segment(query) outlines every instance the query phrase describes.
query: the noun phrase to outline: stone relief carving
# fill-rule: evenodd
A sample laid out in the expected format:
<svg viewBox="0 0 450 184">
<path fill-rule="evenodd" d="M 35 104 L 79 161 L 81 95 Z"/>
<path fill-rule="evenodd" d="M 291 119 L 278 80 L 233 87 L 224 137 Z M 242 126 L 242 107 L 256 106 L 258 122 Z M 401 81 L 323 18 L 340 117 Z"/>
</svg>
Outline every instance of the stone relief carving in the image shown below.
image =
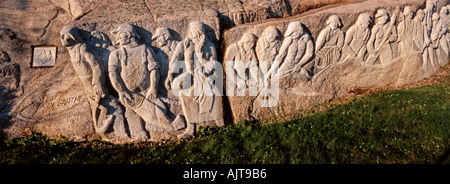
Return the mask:
<svg viewBox="0 0 450 184">
<path fill-rule="evenodd" d="M 61 41 L 69 52 L 72 64 L 88 96 L 96 132 L 107 137 L 113 132 L 117 138 L 136 140 L 149 140 L 152 132 L 169 132 L 171 136 L 183 138 L 195 132 L 195 126 L 212 125 L 222 126 L 224 122 L 222 97 L 214 91 L 214 80 L 220 78 L 209 62 L 217 60 L 218 53 L 216 47 L 207 35 L 203 22 L 190 22 L 185 39 L 179 42 L 173 35 L 174 31 L 166 27 L 156 28 L 152 39 L 157 50 L 139 42 L 141 36 L 132 24 L 123 24 L 111 32 L 118 45 L 117 49 L 111 46 L 111 42 L 106 34 L 96 31 L 91 32 L 86 40 L 81 37 L 76 27 L 64 28 L 61 32 Z M 443 7 L 439 14 L 435 12 L 436 4 L 432 1 L 427 1 L 426 8 L 415 12 L 411 6 L 406 6 L 400 14 L 398 9 L 390 13 L 385 9 L 377 9 L 374 16 L 375 24 L 371 27 L 372 18 L 369 13 L 361 13 L 354 24 L 344 33 L 339 15 L 331 15 L 326 19 L 324 27 L 314 40 L 300 21 L 293 21 L 288 24 L 283 37 L 278 29 L 274 26 L 265 27 L 259 38 L 253 33 L 247 32 L 236 42 L 228 46 L 224 54 L 224 61 L 233 61 L 231 67 L 239 80 L 236 84 L 238 96 L 247 95 L 245 89 L 256 88 L 259 82 L 260 88 L 268 85 L 271 74 L 279 74 L 279 78 L 299 78 L 306 83 L 332 65 L 351 61 L 365 63 L 364 67 L 377 67 L 372 65 L 393 62 L 397 56 L 417 54 L 423 58 L 423 70 L 448 62 L 449 51 L 449 29 L 448 7 Z M 256 98 L 250 100 L 253 116 L 262 106 L 256 102 L 273 98 L 259 94 L 247 94 Z M 257 71 L 261 61 L 274 62 L 268 69 L 263 81 L 257 81 L 263 73 Z M 182 60 L 186 70 L 179 73 L 170 70 Z M 111 96 L 107 89 L 107 78 L 111 81 L 112 89 L 118 92 L 118 97 Z M 177 96 L 172 93 L 175 86 L 183 86 L 181 96 Z M 173 110 L 171 106 L 180 106 L 180 112 Z M 275 115 L 281 110 L 270 109 Z M 185 77 L 190 79 L 191 85 L 185 82 Z M 401 16 L 397 24 L 397 15 Z M 201 89 L 197 94 L 194 89 Z M 398 49 L 392 45 L 398 44 Z"/>
<path fill-rule="evenodd" d="M 172 83 L 178 79 L 185 78 L 187 75 L 192 80 L 192 84 L 188 87 L 186 95 L 181 95 L 180 97 L 183 113 L 186 117 L 188 124 L 187 130 L 182 134 L 177 137 L 182 138 L 193 133 L 195 124 L 199 124 L 207 122 L 212 122 L 218 126 L 223 126 L 223 109 L 221 101 L 222 97 L 217 95 L 214 91 L 214 87 L 213 83 L 215 79 L 219 78 L 212 67 L 211 62 L 217 62 L 217 53 L 215 45 L 210 41 L 206 34 L 204 24 L 197 21 L 189 23 L 187 38 L 178 44 L 175 51 L 172 56 L 170 63 L 171 64 L 175 63 L 175 61 L 184 61 L 184 64 L 187 71 L 185 71 L 175 79 L 172 73 L 170 72 L 166 81 L 166 86 L 169 90 L 173 88 Z M 194 89 L 202 89 L 196 92 Z M 168 67 L 173 69 L 173 66 Z"/>
<path fill-rule="evenodd" d="M 33 56 L 32 67 L 50 67 L 55 65 L 56 57 L 56 53 L 57 49 L 56 47 L 48 46 L 41 46 L 37 47 L 34 47 L 33 50 Z"/>
<path fill-rule="evenodd" d="M 280 66 L 278 71 L 280 79 L 292 74 L 299 74 L 298 77 L 305 81 L 311 80 L 312 76 L 305 68 L 305 66 L 312 57 L 314 53 L 314 45 L 308 33 L 303 30 L 303 27 L 300 22 L 296 21 L 290 23 L 285 33 L 283 42 L 281 46 L 278 54 L 275 59 L 275 61 L 267 75 L 269 76 L 276 71 L 274 65 Z"/>
<path fill-rule="evenodd" d="M 414 19 L 414 13 L 411 6 L 405 6 L 403 11 L 401 15 L 402 20 L 398 23 L 397 31 L 398 33 L 399 47 L 398 51 L 401 55 L 405 55 L 412 54 L 418 51 L 420 47 L 416 45 L 415 45 L 414 41 L 416 29 L 416 27 L 413 17 Z"/>
<path fill-rule="evenodd" d="M 444 27 L 443 22 L 440 18 L 440 16 L 438 13 L 434 13 L 432 18 L 433 25 L 431 35 L 431 46 L 435 52 L 432 54 L 437 56 L 436 60 L 432 60 L 437 62 L 436 63 L 432 63 L 433 66 L 438 65 L 443 65 L 444 60 L 449 59 L 444 57 L 444 54 L 447 54 L 447 57 L 448 57 L 448 52 L 447 35 L 446 37 L 447 32 L 447 28 Z"/>
<path fill-rule="evenodd" d="M 442 33 L 441 38 L 439 42 L 439 47 L 443 50 L 441 50 L 445 56 L 449 56 L 449 34 L 449 10 L 448 6 L 443 6 L 441 9 L 439 16 L 440 16 L 440 24 L 442 31 Z M 442 60 L 440 60 L 440 64 L 442 65 L 444 59 Z"/>
<path fill-rule="evenodd" d="M 88 41 L 98 54 L 103 64 L 104 69 L 106 69 L 108 66 L 108 59 L 111 51 L 115 50 L 115 48 L 111 45 L 111 41 L 108 36 L 104 33 L 97 31 L 93 31 L 89 34 L 88 38 L 89 42 Z"/>
<path fill-rule="evenodd" d="M 369 26 L 371 22 L 371 16 L 367 13 L 363 13 L 358 16 L 355 24 L 348 29 L 346 33 L 344 44 L 342 52 L 343 56 L 342 62 L 349 60 L 358 60 L 363 61 L 367 51 L 366 44 L 368 40 L 370 35 L 370 31 Z"/>
<path fill-rule="evenodd" d="M 270 26 L 266 28 L 265 28 L 257 42 L 255 50 L 256 50 L 256 54 L 259 61 L 264 61 L 269 62 L 274 61 L 278 53 L 278 51 L 281 45 L 281 34 L 279 30 L 275 27 L 274 26 Z"/>
<path fill-rule="evenodd" d="M 333 15 L 328 18 L 326 22 L 326 26 L 319 34 L 316 41 L 315 50 L 315 57 L 314 74 L 316 74 L 322 70 L 326 69 L 328 66 L 334 62 L 337 62 L 340 58 L 342 49 L 344 42 L 344 33 L 341 29 L 342 24 L 341 24 L 339 16 Z"/>
<path fill-rule="evenodd" d="M 104 65 L 98 54 L 92 46 L 84 41 L 80 35 L 79 29 L 75 27 L 66 27 L 61 30 L 60 34 L 61 43 L 69 52 L 71 63 L 77 74 L 80 81 L 83 85 L 91 108 L 91 112 L 96 132 L 105 137 L 106 130 L 114 123 L 114 131 L 119 138 L 128 138 L 128 136 L 125 132 L 125 129 L 122 114 L 118 114 L 117 111 L 121 112 L 121 108 L 116 102 L 115 104 L 116 99 L 108 94 L 108 92 L 105 87 L 105 70 Z"/>
<path fill-rule="evenodd" d="M 45 98 L 47 91 L 44 91 L 40 90 L 24 98 L 23 102 L 22 102 L 19 110 L 18 111 L 17 117 L 22 120 L 27 121 L 33 121 L 34 119 L 34 115 L 37 111 L 43 102 Z"/>
<path fill-rule="evenodd" d="M 427 33 L 425 21 L 425 12 L 422 10 L 417 10 L 415 18 L 414 16 L 415 30 L 415 36 L 413 40 L 418 48 L 420 54 L 421 52 L 422 56 L 423 64 L 423 68 L 426 72 L 427 68 L 428 52 L 428 47 L 430 40 L 429 36 Z"/>
<path fill-rule="evenodd" d="M 234 69 L 237 79 L 237 85 L 236 83 L 237 91 L 237 96 L 245 96 L 245 89 L 249 89 L 249 96 L 255 96 L 257 91 L 258 69 L 258 62 L 255 51 L 254 49 L 257 41 L 257 37 L 252 33 L 245 33 L 242 37 L 237 43 L 230 45 L 227 49 L 225 53 L 225 61 L 232 61 L 232 66 L 228 66 Z M 234 87 L 230 89 L 235 89 Z"/>
<path fill-rule="evenodd" d="M 131 24 L 122 24 L 117 29 L 112 31 L 120 45 L 119 49 L 112 52 L 109 58 L 109 66 L 108 70 L 111 81 L 114 88 L 119 94 L 120 103 L 125 106 L 125 117 L 127 117 L 131 138 L 148 140 L 147 130 L 152 131 L 173 131 L 184 127 L 185 122 L 183 117 L 179 115 L 173 120 L 167 116 L 167 109 L 165 105 L 158 96 L 158 88 L 160 75 L 159 70 L 160 66 L 156 59 L 154 51 L 149 47 L 144 44 L 139 44 L 137 41 L 140 36 Z"/>
<path fill-rule="evenodd" d="M 395 25 L 396 17 L 398 13 L 398 9 L 396 9 L 389 23 L 389 15 L 385 9 L 378 9 L 375 15 L 375 24 L 371 31 L 371 35 L 369 39 L 367 44 L 367 48 L 369 55 L 366 64 L 373 65 L 378 59 L 381 64 L 389 62 L 394 58 L 394 55 L 391 43 L 397 41 L 397 30 Z"/>
<path fill-rule="evenodd" d="M 20 67 L 17 63 L 11 62 L 11 59 L 8 53 L 4 51 L 0 51 L 0 75 L 1 83 L 5 83 L 4 87 L 5 86 L 7 90 L 18 90 L 19 94 L 23 89 L 20 85 Z"/>
<path fill-rule="evenodd" d="M 443 11 L 446 12 L 445 18 L 444 18 L 447 29 L 448 34 L 447 35 L 447 39 L 449 51 L 450 51 L 450 32 L 449 34 L 450 30 L 450 5 L 447 5 L 447 11 Z M 442 16 L 442 13 L 441 14 Z"/>
<path fill-rule="evenodd" d="M 423 63 L 423 67 L 425 71 L 428 71 L 428 67 L 429 63 L 433 66 L 434 66 L 434 49 L 431 44 L 432 44 L 431 36 L 432 32 L 433 23 L 432 18 L 433 13 L 436 11 L 436 1 L 434 0 L 427 0 L 425 9 L 423 10 L 424 14 L 424 23 L 425 27 L 424 32 L 425 41 L 427 56 L 429 56 L 425 59 L 424 57 Z"/>
<path fill-rule="evenodd" d="M 269 27 L 265 28 L 258 40 L 255 49 L 258 61 L 266 62 L 267 71 L 270 70 L 271 65 L 275 58 L 278 54 L 279 49 L 281 45 L 281 33 L 276 27 L 272 26 L 267 26 Z M 267 80 L 263 80 L 260 84 L 262 89 L 263 88 L 269 85 Z M 267 78 L 265 77 L 263 72 L 260 72 L 260 78 Z"/>
<path fill-rule="evenodd" d="M 152 37 L 152 41 L 156 42 L 157 47 L 160 49 L 156 51 L 156 57 L 159 62 L 160 66 L 160 73 L 159 92 L 162 96 L 167 97 L 173 99 L 179 99 L 172 94 L 173 93 L 168 93 L 164 83 L 165 83 L 166 80 L 169 72 L 169 68 L 170 62 L 171 57 L 175 51 L 176 47 L 179 42 L 179 41 L 175 40 L 175 39 L 171 32 L 169 28 L 166 27 L 156 28 L 155 33 Z"/>
</svg>

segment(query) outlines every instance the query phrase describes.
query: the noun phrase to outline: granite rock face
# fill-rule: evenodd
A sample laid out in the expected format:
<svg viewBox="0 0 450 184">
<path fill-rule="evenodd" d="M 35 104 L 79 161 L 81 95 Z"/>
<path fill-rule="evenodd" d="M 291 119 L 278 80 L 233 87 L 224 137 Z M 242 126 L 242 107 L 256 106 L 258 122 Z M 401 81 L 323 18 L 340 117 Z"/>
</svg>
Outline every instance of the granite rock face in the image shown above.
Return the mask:
<svg viewBox="0 0 450 184">
<path fill-rule="evenodd" d="M 144 1 L 41 0 L 27 1 L 7 0 L 1 2 L 0 43 L 0 131 L 1 137 L 20 137 L 35 131 L 53 138 L 61 137 L 76 141 L 90 140 L 100 137 L 105 140 L 117 143 L 179 139 L 193 134 L 199 126 L 223 126 L 227 120 L 259 120 L 293 113 L 324 101 L 344 95 L 355 88 L 367 88 L 407 84 L 428 77 L 448 62 L 449 53 L 448 14 L 448 0 L 431 1 L 417 0 L 392 1 L 357 0 L 315 1 L 303 0 L 225 1 Z M 36 66 L 33 61 L 56 61 L 49 65 Z"/>
<path fill-rule="evenodd" d="M 235 121 L 244 120 L 260 120 L 282 115 L 288 115 L 330 99 L 341 96 L 356 88 L 372 88 L 407 84 L 428 77 L 448 62 L 448 36 L 447 31 L 441 24 L 448 24 L 448 1 L 406 1 L 368 1 L 346 4 L 317 11 L 306 12 L 302 15 L 279 19 L 269 20 L 262 23 L 241 25 L 232 28 L 224 32 L 224 40 L 222 47 L 234 51 L 237 45 L 241 44 L 242 51 L 233 53 L 246 53 L 249 59 L 253 52 L 244 52 L 246 44 L 241 40 L 249 34 L 257 35 L 257 42 L 253 40 L 248 50 L 252 50 L 256 52 L 257 59 L 244 61 L 228 56 L 225 51 L 224 68 L 228 63 L 234 66 L 232 60 L 245 63 L 251 61 L 255 62 L 253 73 L 251 67 L 242 67 L 225 71 L 233 73 L 241 73 L 249 70 L 248 74 L 242 78 L 241 84 L 249 84 L 242 89 L 239 85 L 239 78 L 226 78 L 226 83 L 232 89 L 235 84 L 236 94 L 229 90 L 227 95 Z M 246 93 L 242 96 L 236 93 L 240 90 Z M 275 76 L 280 80 L 270 81 Z"/>
</svg>

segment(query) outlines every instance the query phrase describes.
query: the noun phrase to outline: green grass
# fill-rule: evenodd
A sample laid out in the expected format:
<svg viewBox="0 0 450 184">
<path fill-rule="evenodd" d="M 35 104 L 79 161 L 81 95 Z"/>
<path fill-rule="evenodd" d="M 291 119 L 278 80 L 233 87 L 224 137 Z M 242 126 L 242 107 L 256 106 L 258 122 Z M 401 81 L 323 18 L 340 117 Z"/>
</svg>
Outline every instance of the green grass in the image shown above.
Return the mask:
<svg viewBox="0 0 450 184">
<path fill-rule="evenodd" d="M 450 163 L 450 92 L 449 88 L 450 80 L 441 84 L 403 90 L 383 91 L 361 98 L 355 98 L 344 104 L 333 109 L 317 113 L 290 121 L 262 126 L 262 122 L 245 122 L 220 128 L 202 128 L 196 136 L 180 141 L 170 141 L 160 146 L 153 146 L 149 143 L 114 145 L 98 140 L 86 143 L 74 143 L 61 140 L 52 140 L 40 135 L 36 135 L 26 138 L 9 139 L 0 144 L 0 163 Z"/>
</svg>

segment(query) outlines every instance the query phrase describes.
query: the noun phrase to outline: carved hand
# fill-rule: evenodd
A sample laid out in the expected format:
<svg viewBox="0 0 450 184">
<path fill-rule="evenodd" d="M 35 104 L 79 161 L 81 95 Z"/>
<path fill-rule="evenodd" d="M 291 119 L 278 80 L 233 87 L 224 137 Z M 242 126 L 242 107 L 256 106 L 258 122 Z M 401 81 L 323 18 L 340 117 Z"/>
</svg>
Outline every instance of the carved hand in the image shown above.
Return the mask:
<svg viewBox="0 0 450 184">
<path fill-rule="evenodd" d="M 165 83 L 165 85 L 166 89 L 171 90 L 171 87 L 172 77 L 173 76 L 169 75 L 166 80 Z"/>
<path fill-rule="evenodd" d="M 94 91 L 96 95 L 101 97 L 102 98 L 103 98 L 105 97 L 105 93 L 101 85 L 94 85 L 93 88 L 94 86 Z"/>
<path fill-rule="evenodd" d="M 151 101 L 155 100 L 157 96 L 156 91 L 152 90 L 148 92 L 146 96 L 146 100 L 147 99 Z"/>
</svg>

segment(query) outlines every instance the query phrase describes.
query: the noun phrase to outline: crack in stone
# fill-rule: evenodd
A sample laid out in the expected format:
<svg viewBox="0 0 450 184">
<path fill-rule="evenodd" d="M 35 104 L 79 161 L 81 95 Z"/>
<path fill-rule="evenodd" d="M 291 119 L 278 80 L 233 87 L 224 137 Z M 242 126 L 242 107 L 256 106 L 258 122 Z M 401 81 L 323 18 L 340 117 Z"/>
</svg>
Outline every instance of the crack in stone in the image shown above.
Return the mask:
<svg viewBox="0 0 450 184">
<path fill-rule="evenodd" d="M 48 3 L 53 5 L 54 6 L 56 10 L 56 14 L 48 20 L 46 25 L 43 28 L 43 33 L 39 36 L 38 41 L 42 40 L 41 39 L 47 32 L 48 27 L 50 26 L 51 22 L 57 18 L 60 12 L 60 9 L 49 1 L 50 0 L 47 0 Z"/>
<path fill-rule="evenodd" d="M 157 22 L 157 18 L 152 12 L 150 6 L 147 1 L 148 0 L 143 0 L 146 8 L 147 8 L 147 9 L 149 13 L 153 18 L 154 24 L 158 23 Z"/>
</svg>

